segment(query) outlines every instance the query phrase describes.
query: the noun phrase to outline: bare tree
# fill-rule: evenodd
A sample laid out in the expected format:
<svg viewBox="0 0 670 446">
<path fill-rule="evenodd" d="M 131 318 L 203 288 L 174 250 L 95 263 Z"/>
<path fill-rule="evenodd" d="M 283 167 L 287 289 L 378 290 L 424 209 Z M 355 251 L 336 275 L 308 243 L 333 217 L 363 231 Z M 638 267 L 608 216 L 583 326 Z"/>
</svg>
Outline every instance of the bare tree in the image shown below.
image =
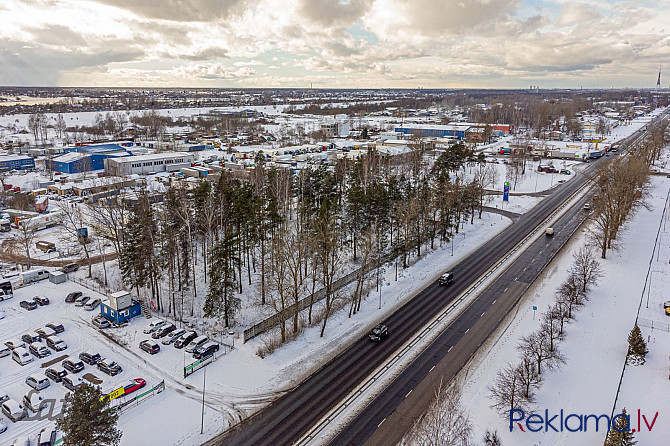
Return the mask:
<svg viewBox="0 0 670 446">
<path fill-rule="evenodd" d="M 542 377 L 537 371 L 536 362 L 530 357 L 524 355 L 519 363 L 514 369 L 522 389 L 522 396 L 529 402 L 533 402 L 535 390 L 539 387 L 542 381 Z"/>
<path fill-rule="evenodd" d="M 18 221 L 18 230 L 15 236 L 16 243 L 20 245 L 23 249 L 27 260 L 27 265 L 29 269 L 32 265 L 32 260 L 30 250 L 36 235 L 37 229 L 35 225 L 30 223 L 29 219 Z"/>
<path fill-rule="evenodd" d="M 575 307 L 582 304 L 585 297 L 581 289 L 582 287 L 580 281 L 576 276 L 571 274 L 560 286 L 557 291 L 558 295 L 558 299 L 567 311 L 567 317 L 571 320 L 573 317 L 573 311 Z"/>
<path fill-rule="evenodd" d="M 91 252 L 92 248 L 89 244 L 92 239 L 84 234 L 84 230 L 88 231 L 88 220 L 78 203 L 74 203 L 60 202 L 62 203 L 60 207 L 63 217 L 62 226 L 67 235 L 69 235 L 70 239 L 75 239 L 84 251 L 88 266 L 88 278 L 92 277 L 92 271 Z"/>
<path fill-rule="evenodd" d="M 573 254 L 574 261 L 569 273 L 578 277 L 582 287 L 582 293 L 586 293 L 590 285 L 595 285 L 599 278 L 603 277 L 603 272 L 592 248 L 586 244 Z"/>
<path fill-rule="evenodd" d="M 468 414 L 462 404 L 460 388 L 456 386 L 446 387 L 441 383 L 435 391 L 435 398 L 424 416 L 419 420 L 410 433 L 401 443 L 414 446 L 467 446 L 472 445 L 472 433 L 473 427 Z"/>
<path fill-rule="evenodd" d="M 546 330 L 541 329 L 522 338 L 518 348 L 522 355 L 527 356 L 533 359 L 537 367 L 537 374 L 541 374 L 543 365 L 550 370 L 554 368 L 560 363 L 564 362 L 564 358 L 557 348 L 551 349 L 551 342 L 549 334 Z"/>
<path fill-rule="evenodd" d="M 520 380 L 516 368 L 509 363 L 504 368 L 497 373 L 494 384 L 488 387 L 490 397 L 493 402 L 491 406 L 497 410 L 503 415 L 508 414 L 510 410 L 516 409 L 527 410 L 529 403 L 523 396 L 524 391 L 522 382 Z"/>
</svg>

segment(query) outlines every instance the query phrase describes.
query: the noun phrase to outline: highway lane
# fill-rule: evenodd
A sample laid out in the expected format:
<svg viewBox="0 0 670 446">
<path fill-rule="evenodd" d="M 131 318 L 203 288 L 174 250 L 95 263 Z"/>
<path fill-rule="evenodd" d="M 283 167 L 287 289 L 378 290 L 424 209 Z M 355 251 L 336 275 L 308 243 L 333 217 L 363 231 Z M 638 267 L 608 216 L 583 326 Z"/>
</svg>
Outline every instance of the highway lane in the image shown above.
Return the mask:
<svg viewBox="0 0 670 446">
<path fill-rule="evenodd" d="M 588 199 L 584 198 L 563 215 L 553 226 L 555 233 L 553 237 L 542 236 L 538 239 L 505 269 L 503 273 L 437 338 L 370 404 L 332 441 L 332 445 L 390 445 L 398 442 L 425 410 L 427 402 L 434 398 L 434 393 L 442 381 L 445 385 L 459 372 L 518 302 L 528 288 L 589 214 L 581 208 Z"/>
<path fill-rule="evenodd" d="M 448 288 L 441 288 L 435 283 L 430 284 L 385 321 L 391 334 L 383 343 L 375 344 L 364 337 L 355 342 L 296 387 L 256 414 L 206 443 L 210 445 L 268 445 L 291 444 L 298 439 L 339 401 L 355 388 L 359 383 L 404 344 L 414 333 L 428 322 L 534 229 L 562 203 L 583 185 L 586 180 L 584 176 L 578 176 L 560 187 L 553 193 L 514 223 L 477 250 L 453 268 L 457 281 Z"/>
</svg>

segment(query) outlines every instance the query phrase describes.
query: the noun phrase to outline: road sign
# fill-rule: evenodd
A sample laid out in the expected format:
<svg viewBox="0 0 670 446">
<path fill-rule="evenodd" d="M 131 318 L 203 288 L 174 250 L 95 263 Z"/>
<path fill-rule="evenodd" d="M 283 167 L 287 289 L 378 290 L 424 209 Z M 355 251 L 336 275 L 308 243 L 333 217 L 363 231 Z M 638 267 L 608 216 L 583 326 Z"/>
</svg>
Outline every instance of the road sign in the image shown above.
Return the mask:
<svg viewBox="0 0 670 446">
<path fill-rule="evenodd" d="M 532 307 L 535 312 L 537 310 L 537 306 L 534 306 Z"/>
<path fill-rule="evenodd" d="M 507 180 L 504 184 L 503 197 L 503 201 L 509 201 L 509 196 L 510 184 Z"/>
</svg>

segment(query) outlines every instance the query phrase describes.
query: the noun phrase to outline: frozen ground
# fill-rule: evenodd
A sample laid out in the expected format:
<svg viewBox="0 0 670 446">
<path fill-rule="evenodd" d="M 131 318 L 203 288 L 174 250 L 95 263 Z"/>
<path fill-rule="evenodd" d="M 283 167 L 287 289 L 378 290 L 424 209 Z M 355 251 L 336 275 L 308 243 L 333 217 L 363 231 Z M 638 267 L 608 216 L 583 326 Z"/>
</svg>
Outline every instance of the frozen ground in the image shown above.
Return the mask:
<svg viewBox="0 0 670 446">
<path fill-rule="evenodd" d="M 670 180 L 654 177 L 650 209 L 640 209 L 627 226 L 620 239 L 621 250 L 608 253 L 608 258 L 601 261 L 604 276 L 590 294 L 590 300 L 577 314 L 576 319 L 566 327 L 566 339 L 559 347 L 568 360 L 559 370 L 543 372 L 545 382 L 537 393 L 534 407 L 539 411 L 556 413 L 562 409 L 567 413 L 610 415 L 627 349 L 627 335 L 634 325 L 661 217 L 670 185 Z M 572 253 L 585 242 L 586 233 L 582 230 L 552 263 L 525 296 L 515 314 L 510 316 L 501 330 L 475 358 L 476 367 L 462 376 L 464 401 L 474 421 L 476 435 L 480 439 L 486 429 L 497 430 L 505 444 L 520 445 L 602 445 L 605 435 L 601 432 L 573 433 L 565 432 L 553 433 L 509 432 L 509 419 L 500 417 L 491 407 L 487 387 L 493 383 L 496 372 L 508 363 L 515 363 L 518 357 L 516 349 L 520 338 L 538 328 L 541 314 L 553 301 L 555 290 L 566 277 L 572 261 Z M 663 418 L 668 387 L 666 359 L 670 349 L 664 345 L 656 330 L 657 343 L 652 339 L 650 361 L 642 367 L 628 367 L 616 410 L 626 406 L 630 412 L 639 408 L 646 414 L 662 413 L 652 433 L 644 432 L 638 435 L 639 445 L 666 445 L 670 426 Z M 653 289 L 650 310 L 656 320 L 663 320 L 661 283 L 657 283 Z M 667 264 L 670 254 L 666 237 L 665 261 L 656 265 Z M 661 282 L 660 274 L 653 279 Z M 643 329 L 646 337 L 650 331 Z M 531 306 L 538 306 L 535 313 Z M 662 335 L 670 339 L 666 331 Z"/>
</svg>

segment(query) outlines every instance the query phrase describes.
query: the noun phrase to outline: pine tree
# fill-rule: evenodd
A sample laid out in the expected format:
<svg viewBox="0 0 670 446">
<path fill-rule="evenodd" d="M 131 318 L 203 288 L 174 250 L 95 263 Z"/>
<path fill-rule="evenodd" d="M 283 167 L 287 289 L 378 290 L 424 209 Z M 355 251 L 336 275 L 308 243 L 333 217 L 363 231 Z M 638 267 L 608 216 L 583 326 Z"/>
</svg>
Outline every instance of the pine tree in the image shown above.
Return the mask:
<svg viewBox="0 0 670 446">
<path fill-rule="evenodd" d="M 643 359 L 648 352 L 647 348 L 646 343 L 641 333 L 640 327 L 636 324 L 630 333 L 628 337 L 628 342 L 629 346 L 628 355 L 638 355 Z"/>
<path fill-rule="evenodd" d="M 625 407 L 620 414 L 623 416 L 616 416 L 613 427 L 609 431 L 604 446 L 633 446 L 637 443 L 631 430 L 630 429 L 628 416 Z"/>
<path fill-rule="evenodd" d="M 67 394 L 65 400 L 62 411 L 63 417 L 57 421 L 57 429 L 62 432 L 65 446 L 117 446 L 120 442 L 122 432 L 115 427 L 120 414 L 109 407 L 109 401 L 97 387 L 84 384 L 73 392 Z"/>
<path fill-rule="evenodd" d="M 230 321 L 236 312 L 240 307 L 241 301 L 235 295 L 237 285 L 236 268 L 239 262 L 238 251 L 238 236 L 230 231 L 226 231 L 218 244 L 211 250 L 209 259 L 210 263 L 210 275 L 209 292 L 206 297 L 203 310 L 206 316 L 210 317 L 222 315 L 226 326 L 230 326 Z"/>
</svg>

